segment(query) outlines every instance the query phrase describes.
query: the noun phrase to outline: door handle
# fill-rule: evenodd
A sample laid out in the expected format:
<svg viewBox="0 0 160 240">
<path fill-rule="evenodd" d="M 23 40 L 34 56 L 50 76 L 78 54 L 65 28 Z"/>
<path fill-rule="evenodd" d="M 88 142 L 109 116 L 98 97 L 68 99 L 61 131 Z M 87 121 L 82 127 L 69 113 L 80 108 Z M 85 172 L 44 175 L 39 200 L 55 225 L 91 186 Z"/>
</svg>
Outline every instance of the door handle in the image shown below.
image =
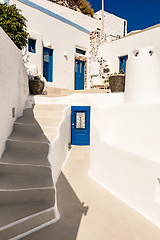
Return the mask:
<svg viewBox="0 0 160 240">
<path fill-rule="evenodd" d="M 72 123 L 73 129 L 74 127 L 74 123 Z"/>
</svg>

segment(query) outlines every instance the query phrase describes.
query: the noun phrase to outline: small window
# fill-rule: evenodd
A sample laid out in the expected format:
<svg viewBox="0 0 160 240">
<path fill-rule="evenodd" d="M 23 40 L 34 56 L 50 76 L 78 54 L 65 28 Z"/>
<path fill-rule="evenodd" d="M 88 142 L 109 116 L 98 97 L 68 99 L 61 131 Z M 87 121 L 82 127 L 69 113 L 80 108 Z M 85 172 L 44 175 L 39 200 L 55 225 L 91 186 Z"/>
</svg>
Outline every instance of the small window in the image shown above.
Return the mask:
<svg viewBox="0 0 160 240">
<path fill-rule="evenodd" d="M 36 53 L 36 40 L 29 38 L 28 45 L 28 50 L 29 52 Z"/>
<path fill-rule="evenodd" d="M 122 69 L 123 70 L 125 74 L 126 70 L 126 64 L 128 59 L 128 55 L 124 55 L 126 56 L 119 57 L 119 73 Z"/>
<path fill-rule="evenodd" d="M 76 48 L 76 53 L 78 53 L 84 55 L 85 55 L 86 52 L 83 50 Z"/>
</svg>

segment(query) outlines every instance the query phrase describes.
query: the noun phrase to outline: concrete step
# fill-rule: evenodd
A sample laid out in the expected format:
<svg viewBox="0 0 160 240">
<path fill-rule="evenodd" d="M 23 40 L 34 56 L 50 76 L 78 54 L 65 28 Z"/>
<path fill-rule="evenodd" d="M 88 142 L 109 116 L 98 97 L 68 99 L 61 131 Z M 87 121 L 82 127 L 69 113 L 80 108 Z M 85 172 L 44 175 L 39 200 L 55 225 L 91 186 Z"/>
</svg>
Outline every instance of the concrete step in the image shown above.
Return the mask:
<svg viewBox="0 0 160 240">
<path fill-rule="evenodd" d="M 27 151 L 12 149 L 7 148 L 7 149 L 4 153 L 0 160 L 0 162 L 4 163 L 17 164 L 22 164 L 26 165 L 26 164 L 42 166 L 50 166 L 50 164 L 47 157 L 48 153 L 47 151 L 45 152 L 39 151 L 31 151 L 29 150 Z M 40 146 L 42 145 L 41 143 Z"/>
<path fill-rule="evenodd" d="M 72 94 L 68 92 L 64 93 L 66 92 L 64 92 L 60 94 L 51 94 L 43 95 L 43 97 L 50 97 L 54 98 L 59 97 L 64 97 Z"/>
<path fill-rule="evenodd" d="M 36 104 L 33 108 L 33 112 L 40 111 L 54 111 L 52 112 L 57 111 L 63 111 L 67 106 L 68 105 L 60 104 Z"/>
<path fill-rule="evenodd" d="M 43 153 L 45 154 L 46 152 L 48 155 L 49 147 L 49 142 L 37 142 L 29 141 L 25 141 L 9 139 L 6 142 L 6 147 L 8 151 L 8 149 L 12 150 L 25 151 L 31 152 L 35 152 L 36 155 L 36 152 Z"/>
<path fill-rule="evenodd" d="M 55 201 L 55 192 L 54 187 L 50 187 L 44 188 L 40 187 L 42 188 L 17 189 L 1 189 L 0 192 L 0 205 L 8 204 L 23 203 L 37 202 L 52 201 L 54 205 Z M 2 215 L 1 216 L 2 218 Z"/>
<path fill-rule="evenodd" d="M 62 90 L 65 91 L 69 89 L 60 88 L 52 87 L 47 87 L 47 93 L 50 94 L 60 94 Z"/>
<path fill-rule="evenodd" d="M 37 120 L 36 121 L 37 117 L 41 117 L 45 118 L 52 117 L 62 117 L 63 115 L 62 111 L 60 110 L 52 110 L 54 111 L 49 110 L 45 110 L 45 113 L 44 110 L 39 109 L 37 110 L 29 109 L 25 109 L 23 112 L 23 117 L 29 117 L 33 119 L 34 119 L 34 117 L 36 122 Z"/>
<path fill-rule="evenodd" d="M 59 111 L 57 115 L 48 117 L 44 116 L 36 116 L 36 120 L 35 118 L 31 118 L 30 116 L 26 116 L 25 118 L 23 117 L 19 117 L 16 121 L 15 123 L 26 124 L 28 124 L 36 126 L 41 126 L 41 127 L 43 126 L 58 127 L 60 122 L 61 122 L 62 118 L 62 114 L 63 113 L 59 114 Z"/>
<path fill-rule="evenodd" d="M 51 177 L 49 176 L 40 176 L 30 175 L 14 174 L 2 173 L 4 174 L 0 174 L 0 189 L 10 190 L 11 189 L 27 189 L 27 188 L 31 189 L 36 188 L 53 187 L 53 183 Z"/>
<path fill-rule="evenodd" d="M 6 214 L 6 220 L 4 219 L 1 224 L 2 225 L 3 225 L 0 229 L 0 236 L 2 240 L 7 240 L 30 230 L 50 221 L 55 218 L 54 208 L 52 207 L 52 203 L 26 203 L 28 204 L 23 203 L 25 204 L 20 204 L 8 206 L 4 207 L 2 206 L 4 217 Z M 7 219 L 12 219 L 12 222 L 8 223 Z M 4 212 L 6 209 L 7 213 Z M 14 217 L 15 215 L 15 219 L 14 221 Z M 4 226 L 3 224 L 6 222 Z"/>
<path fill-rule="evenodd" d="M 16 133 L 21 132 L 23 134 L 24 134 L 25 137 L 29 135 L 30 134 L 32 135 L 30 136 L 34 136 L 38 135 L 36 136 L 43 135 L 43 133 L 45 137 L 46 134 L 50 134 L 57 135 L 57 127 L 49 126 L 41 126 L 38 124 L 36 125 L 19 123 L 16 122 L 14 123 L 13 132 L 18 132 Z"/>
<path fill-rule="evenodd" d="M 0 161 L 0 212 L 1 216 L 0 221 L 0 239 L 5 240 L 11 239 L 19 235 L 46 223 L 50 223 L 55 217 L 54 207 L 55 201 L 55 191 L 52 179 L 52 173 L 50 164 L 48 160 L 48 156 L 50 144 L 57 135 L 57 129 L 62 119 L 63 111 L 66 107 L 66 105 L 54 105 L 52 104 L 48 105 L 41 104 L 34 106 L 34 109 L 24 109 L 24 116 L 18 118 L 14 124 L 13 132 L 11 134 L 8 138 L 6 144 L 6 149 Z"/>
<path fill-rule="evenodd" d="M 28 125 L 20 124 L 16 124 L 15 122 L 14 126 L 14 130 L 8 138 L 8 140 L 25 141 L 35 142 L 48 143 L 52 142 L 57 135 L 57 128 L 51 127 L 44 127 L 40 128 L 39 126 Z"/>
<path fill-rule="evenodd" d="M 51 95 L 56 97 L 57 96 L 65 96 L 76 93 L 90 94 L 91 92 L 91 94 L 95 93 L 99 94 L 100 93 L 106 93 L 109 91 L 106 89 L 95 89 L 89 88 L 91 89 L 77 90 L 72 90 L 60 88 L 49 87 L 48 89 L 47 87 L 47 90 L 48 94 L 46 95 Z"/>
<path fill-rule="evenodd" d="M 107 89 L 86 89 L 82 90 L 64 90 L 66 91 L 62 90 L 61 91 L 62 96 L 63 94 L 67 94 L 65 95 L 69 94 L 68 95 L 78 93 L 87 94 L 93 94 L 98 93 L 96 94 L 105 93 L 103 94 L 107 93 Z"/>
<path fill-rule="evenodd" d="M 51 179 L 51 167 L 49 166 L 42 166 L 27 164 L 15 164 L 1 163 L 0 161 L 0 175 L 3 174 L 13 174 L 20 175 L 37 176 L 49 176 Z"/>
</svg>

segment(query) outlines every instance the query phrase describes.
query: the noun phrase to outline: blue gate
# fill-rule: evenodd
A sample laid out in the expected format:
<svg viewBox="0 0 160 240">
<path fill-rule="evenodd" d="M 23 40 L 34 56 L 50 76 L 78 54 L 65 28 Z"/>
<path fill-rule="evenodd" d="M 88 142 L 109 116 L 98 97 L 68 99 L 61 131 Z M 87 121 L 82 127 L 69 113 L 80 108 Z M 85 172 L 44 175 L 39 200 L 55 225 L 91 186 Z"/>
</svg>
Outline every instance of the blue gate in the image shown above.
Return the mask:
<svg viewBox="0 0 160 240">
<path fill-rule="evenodd" d="M 75 90 L 83 90 L 84 88 L 84 76 L 85 62 L 81 61 L 76 59 L 75 62 Z"/>
<path fill-rule="evenodd" d="M 90 106 L 71 106 L 71 141 L 72 145 L 90 145 Z"/>
<path fill-rule="evenodd" d="M 44 47 L 43 50 L 43 75 L 46 79 L 48 82 L 52 82 L 53 80 L 53 50 L 49 48 Z"/>
</svg>

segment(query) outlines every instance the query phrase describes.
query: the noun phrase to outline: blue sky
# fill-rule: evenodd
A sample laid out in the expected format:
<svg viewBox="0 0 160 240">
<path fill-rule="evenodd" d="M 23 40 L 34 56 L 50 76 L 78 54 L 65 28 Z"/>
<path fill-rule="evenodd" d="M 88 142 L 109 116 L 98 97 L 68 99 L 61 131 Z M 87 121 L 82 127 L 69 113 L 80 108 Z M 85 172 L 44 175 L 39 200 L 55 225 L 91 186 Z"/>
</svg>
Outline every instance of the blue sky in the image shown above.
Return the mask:
<svg viewBox="0 0 160 240">
<path fill-rule="evenodd" d="M 104 0 L 104 9 L 109 12 L 127 20 L 128 24 L 128 32 L 135 30 L 143 29 L 157 24 L 160 23 L 160 0 L 132 0 Z M 102 1 L 103 0 L 88 0 L 88 1 L 91 5 L 95 12 L 101 9 Z"/>
</svg>

